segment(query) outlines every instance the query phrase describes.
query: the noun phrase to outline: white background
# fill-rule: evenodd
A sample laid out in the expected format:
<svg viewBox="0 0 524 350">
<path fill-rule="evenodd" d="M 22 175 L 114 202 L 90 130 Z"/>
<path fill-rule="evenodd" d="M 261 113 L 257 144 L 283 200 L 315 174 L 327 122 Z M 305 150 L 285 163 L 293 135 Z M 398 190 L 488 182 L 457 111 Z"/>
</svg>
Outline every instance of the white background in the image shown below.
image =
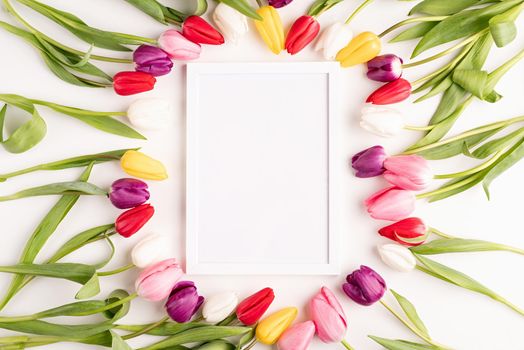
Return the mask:
<svg viewBox="0 0 524 350">
<path fill-rule="evenodd" d="M 396 273 L 382 264 L 375 253 L 375 246 L 383 240 L 375 233 L 384 223 L 371 220 L 362 208 L 362 199 L 386 184 L 380 179 L 368 180 L 356 179 L 348 168 L 342 175 L 346 180 L 338 191 L 341 198 L 342 227 L 343 273 L 335 277 L 199 277 L 194 279 L 204 296 L 227 289 L 236 291 L 241 298 L 267 286 L 274 288 L 277 298 L 270 310 L 293 304 L 300 309 L 299 320 L 307 319 L 305 304 L 323 284 L 332 288 L 340 297 L 349 318 L 348 340 L 357 349 L 379 349 L 366 338 L 369 334 L 393 338 L 414 339 L 381 305 L 364 308 L 348 300 L 340 291 L 345 275 L 362 264 L 370 265 L 383 275 L 390 286 L 414 302 L 435 339 L 458 349 L 522 349 L 524 338 L 522 317 L 483 296 L 451 286 L 417 272 L 405 274 Z M 184 81 L 184 64 L 177 63 L 172 74 L 159 80 L 155 91 L 142 96 L 162 96 L 173 100 L 177 107 L 170 127 L 160 133 L 148 133 L 149 142 L 138 142 L 101 133 L 70 118 L 47 111 L 41 111 L 49 126 L 48 135 L 38 147 L 22 155 L 12 155 L 0 150 L 0 172 L 6 172 L 45 161 L 125 147 L 142 146 L 146 152 L 162 160 L 169 169 L 169 181 L 151 184 L 152 202 L 157 210 L 155 217 L 139 235 L 127 240 L 117 239 L 118 254 L 110 267 L 117 267 L 129 262 L 128 252 L 136 241 L 149 232 L 167 234 L 172 241 L 173 255 L 184 261 Z M 419 203 L 416 213 L 431 225 L 451 234 L 486 239 L 523 247 L 524 241 L 521 222 L 523 187 L 521 183 L 524 166 L 522 162 L 492 184 L 492 200 L 488 203 L 480 187 L 435 204 Z M 33 49 L 8 33 L 1 32 L 0 72 L 2 92 L 16 93 L 80 107 L 104 110 L 122 110 L 137 97 L 118 97 L 110 90 L 93 90 L 68 85 L 55 78 L 44 66 Z M 394 139 L 383 140 L 367 134 L 358 127 L 359 110 L 364 99 L 378 84 L 366 80 L 363 67 L 344 70 L 340 90 L 343 100 L 344 121 L 339 125 L 348 135 L 338 146 L 346 158 L 366 147 L 380 143 L 392 154 L 400 151 L 419 137 L 416 133 L 408 132 Z M 470 274 L 518 305 L 524 306 L 523 257 L 502 253 L 481 253 L 465 255 L 443 256 L 436 259 Z M 155 37 L 163 30 L 162 26 L 122 1 L 113 0 L 67 1 L 48 1 L 48 3 L 76 13 L 89 23 L 107 29 L 125 31 Z M 56 200 L 52 198 L 36 198 L 1 204 L 0 264 L 15 263 L 23 246 L 34 228 Z M 498 90 L 505 98 L 495 105 L 475 101 L 453 129 L 454 133 L 491 121 L 515 116 L 522 112 L 524 66 L 523 62 L 502 80 Z M 71 235 L 90 227 L 111 222 L 120 213 L 104 198 L 82 198 L 41 254 L 42 259 Z M 18 295 L 2 313 L 21 315 L 72 301 L 77 286 L 67 282 L 39 279 Z M 284 53 L 276 57 L 266 49 L 251 28 L 251 33 L 241 40 L 238 46 L 205 47 L 200 61 L 320 61 L 321 56 L 308 49 L 293 58 Z M 412 4 L 388 0 L 375 3 L 353 22 L 354 31 L 371 30 L 377 32 L 404 17 Z M 76 179 L 80 169 L 69 171 L 33 174 L 0 185 L 1 194 L 35 185 Z M 162 305 L 137 300 L 125 322 L 148 322 L 162 318 Z M 413 125 L 425 125 L 438 101 L 434 99 L 415 106 L 407 102 L 399 106 Z M 124 175 L 116 163 L 96 167 L 91 181 L 101 186 L 109 186 L 112 181 Z M 117 277 L 104 279 L 102 296 L 117 287 L 132 290 L 136 270 Z M 487 66 L 490 70 L 522 47 L 521 35 L 513 44 L 503 49 L 494 49 Z M 344 18 L 357 4 L 348 0 L 320 18 L 322 26 Z M 311 1 L 296 0 L 293 4 L 280 11 L 286 26 L 305 11 Z M 462 157 L 433 163 L 437 172 L 460 170 L 469 165 Z M 46 31 L 80 48 L 87 48 L 58 29 L 45 23 Z M 79 261 L 96 261 L 95 253 L 102 255 L 103 249 L 88 248 L 73 258 Z M 407 57 L 411 44 L 386 46 L 384 52 L 392 51 Z M 315 341 L 311 349 L 339 349 L 339 344 L 327 345 Z M 421 72 L 409 70 L 405 75 L 410 81 L 418 78 Z M 69 344 L 47 346 L 47 349 L 72 349 Z M 111 73 L 132 68 L 109 66 Z M 7 286 L 8 276 L 1 276 L 0 285 Z M 84 349 L 88 346 L 73 345 L 75 349 Z M 3 11 L 0 17 L 9 18 Z M 518 28 L 524 27 L 521 19 Z"/>
</svg>

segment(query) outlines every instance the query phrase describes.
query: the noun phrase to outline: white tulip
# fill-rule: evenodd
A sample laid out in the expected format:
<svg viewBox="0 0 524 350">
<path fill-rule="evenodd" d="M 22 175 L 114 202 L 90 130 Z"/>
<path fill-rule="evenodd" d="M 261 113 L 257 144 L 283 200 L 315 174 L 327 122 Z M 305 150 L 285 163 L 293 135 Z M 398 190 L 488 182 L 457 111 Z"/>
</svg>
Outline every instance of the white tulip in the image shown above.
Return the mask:
<svg viewBox="0 0 524 350">
<path fill-rule="evenodd" d="M 236 294 L 232 292 L 225 292 L 223 293 L 217 294 L 206 299 L 203 305 L 202 314 L 205 320 L 210 323 L 217 323 L 223 320 L 229 316 L 236 308 L 238 304 L 238 298 Z"/>
<path fill-rule="evenodd" d="M 173 117 L 174 112 L 173 105 L 168 100 L 160 98 L 146 98 L 144 99 L 137 100 L 130 105 L 127 112 L 127 117 L 132 125 L 138 128 L 148 130 L 161 130 L 165 128 Z"/>
<path fill-rule="evenodd" d="M 146 237 L 137 243 L 133 249 L 131 253 L 132 261 L 134 265 L 140 268 L 144 268 L 166 259 L 169 255 L 169 243 L 164 235 L 153 234 Z"/>
<path fill-rule="evenodd" d="M 332 60 L 336 58 L 337 53 L 349 43 L 353 37 L 353 31 L 351 30 L 349 25 L 341 22 L 336 22 L 330 26 L 325 29 L 321 34 L 318 39 L 315 46 L 315 50 L 318 51 L 323 50 L 323 54 L 324 58 L 328 60 Z"/>
<path fill-rule="evenodd" d="M 408 272 L 414 269 L 417 262 L 415 257 L 409 249 L 400 245 L 392 244 L 385 244 L 378 247 L 378 251 L 381 258 L 384 263 L 395 270 L 402 272 Z"/>
<path fill-rule="evenodd" d="M 364 107 L 361 112 L 361 119 L 360 123 L 361 127 L 370 132 L 383 137 L 390 137 L 396 135 L 404 129 L 405 125 L 404 118 L 402 114 L 396 110 L 387 107 L 371 105 L 369 104 Z"/>
<path fill-rule="evenodd" d="M 249 29 L 248 24 L 247 17 L 229 6 L 223 3 L 219 3 L 216 7 L 213 15 L 213 19 L 215 23 L 220 31 L 226 38 L 226 40 L 230 41 L 236 44 L 239 38 L 248 32 Z"/>
</svg>

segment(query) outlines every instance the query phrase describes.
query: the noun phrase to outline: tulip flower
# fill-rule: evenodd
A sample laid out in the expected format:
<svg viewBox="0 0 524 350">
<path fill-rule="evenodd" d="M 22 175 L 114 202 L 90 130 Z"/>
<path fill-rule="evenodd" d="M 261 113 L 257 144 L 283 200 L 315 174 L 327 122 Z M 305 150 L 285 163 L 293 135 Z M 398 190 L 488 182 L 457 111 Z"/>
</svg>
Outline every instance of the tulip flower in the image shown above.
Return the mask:
<svg viewBox="0 0 524 350">
<path fill-rule="evenodd" d="M 207 299 L 204 304 L 202 313 L 205 320 L 210 323 L 218 323 L 226 318 L 234 311 L 238 304 L 238 298 L 236 294 L 232 292 L 226 292 L 217 294 Z"/>
<path fill-rule="evenodd" d="M 237 318 L 245 325 L 250 326 L 256 324 L 263 315 L 267 310 L 272 303 L 275 297 L 273 290 L 270 288 L 265 288 L 245 299 L 241 302 L 239 304 L 236 311 Z"/>
<path fill-rule="evenodd" d="M 183 24 L 182 28 L 182 32 L 185 37 L 195 43 L 199 44 L 220 45 L 224 43 L 224 38 L 221 33 L 220 33 L 201 17 L 192 15 L 186 18 Z"/>
<path fill-rule="evenodd" d="M 174 29 L 169 29 L 162 33 L 158 40 L 158 46 L 168 54 L 170 58 L 178 60 L 184 60 L 184 61 L 197 59 L 200 57 L 201 49 L 200 45 L 184 37 L 181 33 Z"/>
<path fill-rule="evenodd" d="M 146 237 L 136 244 L 132 250 L 131 255 L 132 261 L 134 265 L 140 268 L 144 268 L 156 263 L 166 258 L 170 250 L 169 243 L 164 235 L 153 234 Z"/>
<path fill-rule="evenodd" d="M 339 51 L 346 46 L 353 36 L 353 32 L 348 24 L 336 22 L 324 30 L 319 37 L 316 43 L 315 48 L 316 51 L 320 51 L 322 50 L 324 58 L 328 60 L 333 60 L 336 56 Z"/>
<path fill-rule="evenodd" d="M 116 232 L 122 236 L 127 238 L 133 235 L 141 229 L 149 220 L 153 216 L 154 212 L 154 207 L 149 204 L 144 204 L 128 210 L 123 213 L 116 219 L 115 226 Z"/>
<path fill-rule="evenodd" d="M 385 244 L 378 247 L 378 251 L 381 258 L 384 263 L 395 270 L 402 272 L 408 272 L 416 268 L 416 259 L 409 249 L 400 245 L 394 244 Z"/>
<path fill-rule="evenodd" d="M 216 25 L 222 33 L 226 38 L 226 40 L 230 41 L 236 44 L 239 38 L 247 33 L 249 29 L 248 26 L 247 17 L 226 4 L 220 2 L 216 7 L 213 15 L 213 19 Z"/>
<path fill-rule="evenodd" d="M 313 41 L 318 34 L 320 30 L 320 26 L 317 20 L 312 16 L 305 15 L 300 17 L 295 21 L 286 37 L 285 47 L 288 52 L 293 55 L 299 52 L 310 43 Z"/>
<path fill-rule="evenodd" d="M 159 48 L 154 46 L 146 45 L 141 45 L 134 51 L 133 56 L 133 60 L 135 63 L 135 70 L 141 72 L 149 73 L 153 76 L 160 76 L 168 74 L 171 70 L 174 65 L 169 56 L 166 52 Z"/>
<path fill-rule="evenodd" d="M 375 219 L 382 220 L 396 221 L 407 217 L 414 211 L 416 198 L 414 194 L 410 191 L 404 190 L 394 186 L 379 191 L 369 197 L 364 203 L 367 208 L 368 213 Z"/>
<path fill-rule="evenodd" d="M 403 114 L 391 108 L 380 106 L 366 105 L 362 110 L 360 125 L 362 128 L 376 135 L 384 137 L 391 137 L 396 135 L 404 129 L 405 125 Z"/>
<path fill-rule="evenodd" d="M 342 342 L 347 330 L 347 322 L 345 314 L 342 307 L 333 292 L 326 287 L 322 287 L 319 293 L 312 298 L 309 303 L 309 308 L 310 316 L 316 327 L 318 338 L 325 343 L 338 342 Z"/>
<path fill-rule="evenodd" d="M 126 209 L 135 207 L 144 203 L 150 198 L 150 194 L 148 190 L 148 185 L 141 180 L 129 178 L 123 178 L 112 183 L 109 194 L 109 198 L 114 206 L 120 209 Z"/>
<path fill-rule="evenodd" d="M 267 345 L 272 345 L 276 343 L 280 337 L 284 332 L 291 324 L 295 319 L 298 313 L 297 308 L 293 307 L 288 307 L 274 313 L 269 316 L 263 320 L 259 323 L 256 329 L 256 339 L 260 342 Z"/>
<path fill-rule="evenodd" d="M 384 163 L 384 167 L 386 170 L 384 173 L 384 178 L 391 184 L 403 189 L 417 191 L 422 190 L 428 187 L 434 177 L 427 160 L 419 155 L 400 155 L 387 158 Z"/>
<path fill-rule="evenodd" d="M 170 119 L 173 119 L 174 111 L 172 103 L 166 99 L 158 98 L 148 98 L 146 99 L 141 99 L 134 102 L 130 105 L 127 111 L 127 117 L 132 125 L 138 128 L 148 130 L 164 130 L 168 124 Z"/>
<path fill-rule="evenodd" d="M 348 67 L 367 62 L 376 57 L 380 53 L 381 47 L 381 42 L 379 37 L 373 33 L 369 32 L 363 32 L 355 37 L 342 49 L 336 54 L 336 60 L 339 61 L 342 67 Z"/>
<path fill-rule="evenodd" d="M 384 85 L 376 90 L 367 98 L 366 102 L 371 103 L 377 105 L 384 105 L 397 103 L 406 100 L 411 94 L 412 88 L 410 82 L 402 78 L 396 80 L 388 83 Z"/>
<path fill-rule="evenodd" d="M 197 312 L 204 301 L 204 297 L 198 295 L 197 289 L 193 281 L 181 281 L 174 286 L 165 305 L 166 310 L 171 319 L 178 323 L 182 323 L 189 322 L 191 319 Z"/>
<path fill-rule="evenodd" d="M 278 340 L 277 345 L 278 350 L 307 350 L 315 334 L 316 330 L 314 322 L 310 321 L 306 321 L 292 326 L 285 331 Z"/>
<path fill-rule="evenodd" d="M 385 55 L 378 56 L 368 62 L 367 63 L 368 70 L 367 74 L 368 78 L 375 81 L 384 82 L 391 82 L 396 80 L 400 78 L 402 74 L 402 68 L 403 60 L 399 57 L 393 54 L 387 54 Z"/>
<path fill-rule="evenodd" d="M 155 180 L 165 180 L 168 176 L 165 167 L 161 162 L 150 157 L 139 151 L 129 150 L 121 157 L 121 167 L 129 175 L 144 179 Z"/>
<path fill-rule="evenodd" d="M 268 0 L 269 5 L 275 8 L 281 8 L 286 6 L 292 2 L 294 0 Z"/>
<path fill-rule="evenodd" d="M 365 178 L 374 177 L 382 174 L 385 170 L 383 166 L 384 161 L 386 158 L 386 154 L 384 148 L 381 146 L 377 145 L 364 150 L 356 154 L 352 157 L 351 164 L 354 170 L 356 171 L 355 176 L 361 178 Z"/>
<path fill-rule="evenodd" d="M 384 227 L 378 231 L 380 235 L 404 245 L 409 246 L 416 246 L 424 243 L 429 233 L 429 229 L 421 219 L 416 217 L 410 217 Z"/>
<path fill-rule="evenodd" d="M 125 96 L 136 94 L 148 91 L 153 90 L 155 85 L 156 81 L 155 77 L 148 73 L 142 72 L 120 72 L 115 75 L 113 79 L 113 86 L 116 93 L 120 95 Z"/>
<path fill-rule="evenodd" d="M 383 278 L 371 268 L 362 265 L 359 269 L 348 275 L 346 279 L 347 283 L 343 283 L 343 289 L 347 296 L 360 305 L 369 306 L 382 299 L 387 289 L 386 284 Z"/>
<path fill-rule="evenodd" d="M 262 20 L 255 20 L 255 27 L 263 40 L 271 51 L 275 54 L 279 54 L 284 48 L 284 31 L 281 19 L 276 9 L 272 6 L 263 6 L 258 9 L 257 12 L 262 18 Z"/>
<path fill-rule="evenodd" d="M 167 259 L 151 266 L 141 272 L 135 283 L 135 287 L 138 295 L 143 298 L 149 301 L 160 301 L 168 296 L 176 283 L 182 276 L 183 272 L 175 259 Z"/>
</svg>

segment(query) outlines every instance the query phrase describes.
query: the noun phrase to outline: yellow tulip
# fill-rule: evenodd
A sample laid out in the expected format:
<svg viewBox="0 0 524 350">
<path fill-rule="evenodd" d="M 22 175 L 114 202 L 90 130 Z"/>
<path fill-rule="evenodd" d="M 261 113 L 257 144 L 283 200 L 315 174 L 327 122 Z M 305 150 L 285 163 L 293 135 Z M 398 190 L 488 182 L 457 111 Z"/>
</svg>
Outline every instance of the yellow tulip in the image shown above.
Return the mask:
<svg viewBox="0 0 524 350">
<path fill-rule="evenodd" d="M 278 340 L 284 331 L 289 327 L 296 317 L 298 312 L 297 308 L 293 307 L 289 307 L 281 310 L 272 314 L 260 322 L 256 329 L 256 337 L 258 341 L 264 344 L 269 345 L 275 344 Z"/>
<path fill-rule="evenodd" d="M 342 49 L 337 53 L 336 60 L 339 61 L 342 67 L 348 67 L 367 62 L 376 57 L 381 52 L 381 41 L 379 37 L 373 33 L 369 32 L 363 32 L 355 37 Z"/>
<path fill-rule="evenodd" d="M 258 9 L 257 12 L 262 18 L 262 20 L 255 20 L 255 27 L 266 44 L 274 54 L 279 54 L 284 48 L 284 44 L 285 42 L 283 25 L 278 12 L 273 6 L 263 6 Z"/>
<path fill-rule="evenodd" d="M 165 167 L 161 162 L 150 157 L 138 151 L 130 150 L 123 155 L 121 159 L 121 167 L 129 175 L 143 179 L 154 180 L 165 180 L 168 176 Z"/>
</svg>

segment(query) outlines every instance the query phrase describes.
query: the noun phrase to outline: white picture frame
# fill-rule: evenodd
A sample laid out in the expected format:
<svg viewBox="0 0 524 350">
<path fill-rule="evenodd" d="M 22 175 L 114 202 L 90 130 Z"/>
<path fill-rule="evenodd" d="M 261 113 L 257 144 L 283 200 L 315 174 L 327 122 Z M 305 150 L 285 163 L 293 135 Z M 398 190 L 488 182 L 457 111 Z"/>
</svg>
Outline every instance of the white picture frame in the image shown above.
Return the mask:
<svg viewBox="0 0 524 350">
<path fill-rule="evenodd" d="M 187 65 L 186 234 L 186 272 L 195 275 L 334 275 L 340 273 L 338 237 L 335 221 L 336 205 L 335 198 L 336 180 L 333 166 L 337 157 L 334 125 L 338 123 L 337 81 L 339 65 L 332 62 L 309 62 L 305 63 L 191 63 Z"/>
</svg>

